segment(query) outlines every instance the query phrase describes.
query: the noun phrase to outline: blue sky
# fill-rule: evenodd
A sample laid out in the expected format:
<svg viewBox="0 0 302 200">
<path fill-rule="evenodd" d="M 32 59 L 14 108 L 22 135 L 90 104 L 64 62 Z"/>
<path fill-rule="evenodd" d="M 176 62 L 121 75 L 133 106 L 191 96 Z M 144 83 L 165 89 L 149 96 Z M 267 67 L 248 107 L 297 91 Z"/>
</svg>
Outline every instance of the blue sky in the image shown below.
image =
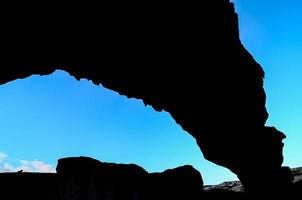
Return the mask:
<svg viewBox="0 0 302 200">
<path fill-rule="evenodd" d="M 24 168 L 30 171 L 45 171 L 49 170 L 54 171 L 50 166 L 55 167 L 57 159 L 69 156 L 90 156 L 105 162 L 134 163 L 144 167 L 149 172 L 161 171 L 187 164 L 191 164 L 202 172 L 206 183 L 218 183 L 224 180 L 231 180 L 236 177 L 226 170 L 204 160 L 193 138 L 181 129 L 166 112 L 156 112 L 149 106 L 145 107 L 141 100 L 129 99 L 114 92 L 93 84 L 86 80 L 77 81 L 66 73 L 62 71 L 58 71 L 50 76 L 33 76 L 27 79 L 14 81 L 0 87 L 0 108 L 1 112 L 0 119 L 1 134 L 0 147 L 0 171 L 15 171 Z M 38 167 L 36 162 L 41 162 Z"/>
<path fill-rule="evenodd" d="M 58 71 L 50 76 L 36 76 L 23 80 L 19 80 L 0 86 L 0 171 L 16 171 L 22 169 L 29 171 L 54 171 L 58 158 L 83 155 L 93 157 L 105 162 L 130 163 L 138 164 L 150 172 L 163 170 L 186 164 L 191 164 L 201 172 L 206 184 L 215 184 L 237 178 L 226 169 L 215 165 L 205 160 L 199 150 L 193 138 L 179 127 L 166 112 L 156 112 L 150 107 L 146 106 L 139 100 L 127 98 L 105 88 L 94 85 L 86 80 L 77 81 L 64 72 Z M 240 28 L 242 42 L 266 71 L 265 87 L 267 94 L 267 107 L 270 114 L 268 125 L 274 125 L 288 135 L 285 144 L 285 164 L 293 167 L 302 165 L 301 147 L 302 137 L 300 133 L 302 117 L 302 109 L 300 105 L 302 98 L 301 92 L 302 84 L 302 72 L 300 55 L 302 55 L 302 30 L 299 26 L 302 18 L 302 5 L 299 1 L 241 0 L 235 0 L 237 11 L 240 17 Z"/>
<path fill-rule="evenodd" d="M 266 74 L 265 83 L 265 88 L 267 96 L 267 108 L 270 115 L 267 124 L 275 126 L 287 135 L 284 151 L 285 158 L 284 165 L 288 165 L 292 167 L 302 166 L 302 123 L 302 30 L 302 1 L 296 0 L 234 0 L 236 10 L 239 15 L 240 35 L 243 44 L 252 54 L 257 61 L 261 64 L 264 69 Z"/>
</svg>

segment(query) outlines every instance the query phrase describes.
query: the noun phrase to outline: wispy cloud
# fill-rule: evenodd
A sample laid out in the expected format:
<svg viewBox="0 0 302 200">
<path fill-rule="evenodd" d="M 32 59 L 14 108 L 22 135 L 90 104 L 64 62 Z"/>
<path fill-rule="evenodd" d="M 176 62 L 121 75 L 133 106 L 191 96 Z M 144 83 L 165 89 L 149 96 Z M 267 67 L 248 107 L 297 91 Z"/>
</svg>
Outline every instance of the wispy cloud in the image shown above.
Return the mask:
<svg viewBox="0 0 302 200">
<path fill-rule="evenodd" d="M 0 152 L 0 162 L 2 162 L 7 156 L 7 154 Z"/>
<path fill-rule="evenodd" d="M 17 166 L 15 166 L 9 162 L 8 155 L 2 152 L 0 152 L 0 172 L 14 172 L 22 170 L 25 172 L 35 172 L 50 173 L 54 173 L 55 171 L 54 167 L 49 164 L 45 163 L 41 161 L 36 160 L 32 161 L 26 160 L 19 160 Z"/>
</svg>

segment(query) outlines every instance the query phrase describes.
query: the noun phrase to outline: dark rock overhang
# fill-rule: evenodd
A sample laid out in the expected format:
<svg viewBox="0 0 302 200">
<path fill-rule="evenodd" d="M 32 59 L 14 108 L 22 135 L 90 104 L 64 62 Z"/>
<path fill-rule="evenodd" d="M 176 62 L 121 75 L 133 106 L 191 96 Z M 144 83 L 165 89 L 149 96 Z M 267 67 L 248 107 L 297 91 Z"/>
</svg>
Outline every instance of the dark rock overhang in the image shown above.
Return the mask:
<svg viewBox="0 0 302 200">
<path fill-rule="evenodd" d="M 61 11 L 56 17 L 50 17 L 51 12 L 39 12 L 39 16 L 23 15 L 19 12 L 20 17 L 10 22 L 3 28 L 2 55 L 0 74 L 0 84 L 20 78 L 25 78 L 34 74 L 47 75 L 57 70 L 63 70 L 78 79 L 85 78 L 128 97 L 141 99 L 158 111 L 164 110 L 170 113 L 178 124 L 196 139 L 206 159 L 228 168 L 237 174 L 246 187 L 252 188 L 259 176 L 264 176 L 263 171 L 270 171 L 271 182 L 277 185 L 286 182 L 288 170 L 281 169 L 283 140 L 285 136 L 274 128 L 264 126 L 268 116 L 265 106 L 265 93 L 263 87 L 264 72 L 261 67 L 242 45 L 239 38 L 238 21 L 233 4 L 226 0 L 209 0 L 193 5 L 186 3 L 163 3 L 159 5 L 123 5 L 100 5 L 88 8 L 84 7 L 77 11 L 69 9 L 68 14 Z"/>
</svg>

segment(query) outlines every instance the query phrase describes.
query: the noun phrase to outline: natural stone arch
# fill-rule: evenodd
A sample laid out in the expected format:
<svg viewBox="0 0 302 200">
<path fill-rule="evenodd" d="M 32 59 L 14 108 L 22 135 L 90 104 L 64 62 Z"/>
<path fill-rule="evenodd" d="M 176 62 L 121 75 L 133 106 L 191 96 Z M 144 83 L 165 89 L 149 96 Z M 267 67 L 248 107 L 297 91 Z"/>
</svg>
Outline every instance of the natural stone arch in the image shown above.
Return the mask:
<svg viewBox="0 0 302 200">
<path fill-rule="evenodd" d="M 24 78 L 33 74 L 47 75 L 58 69 L 64 70 L 77 78 L 86 78 L 97 84 L 118 92 L 123 95 L 140 99 L 158 111 L 165 110 L 188 132 L 195 138 L 206 159 L 225 167 L 236 173 L 248 189 L 258 186 L 257 178 L 266 176 L 272 185 L 282 185 L 288 182 L 281 166 L 283 160 L 282 153 L 282 140 L 285 136 L 274 128 L 264 127 L 268 115 L 265 108 L 265 94 L 263 88 L 264 73 L 261 67 L 246 50 L 239 41 L 238 20 L 232 4 L 228 0 L 205 1 L 200 5 L 185 5 L 181 4 L 165 5 L 158 7 L 142 7 L 141 11 L 129 6 L 123 8 L 109 7 L 105 15 L 110 18 L 101 18 L 104 13 L 94 12 L 85 18 L 84 23 L 72 23 L 71 27 L 56 26 L 40 35 L 23 33 L 22 38 L 15 37 L 13 43 L 6 43 L 2 49 L 9 49 L 4 55 L 7 59 L 1 64 L 0 79 L 0 84 L 19 78 Z M 61 29 L 59 34 L 51 31 Z M 32 52 L 25 47 L 34 47 Z"/>
</svg>

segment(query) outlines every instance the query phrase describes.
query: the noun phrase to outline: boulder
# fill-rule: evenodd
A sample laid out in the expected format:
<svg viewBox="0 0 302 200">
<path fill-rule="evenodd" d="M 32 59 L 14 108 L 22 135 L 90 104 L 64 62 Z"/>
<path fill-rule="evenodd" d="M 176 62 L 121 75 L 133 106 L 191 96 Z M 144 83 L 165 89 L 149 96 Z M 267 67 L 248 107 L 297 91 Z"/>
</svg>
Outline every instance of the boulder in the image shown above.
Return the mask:
<svg viewBox="0 0 302 200">
<path fill-rule="evenodd" d="M 147 181 L 148 191 L 148 195 L 150 199 L 194 199 L 200 196 L 203 189 L 203 180 L 200 173 L 195 169 L 192 166 L 186 165 L 174 169 L 170 169 L 160 173 L 150 173 Z"/>
<path fill-rule="evenodd" d="M 132 177 L 136 177 L 143 176 L 149 173 L 141 167 L 137 165 L 133 164 L 122 164 L 110 163 L 102 162 L 92 158 L 86 157 L 80 156 L 82 157 L 72 157 L 59 159 L 56 169 L 58 175 L 67 176 L 65 175 L 74 176 L 101 176 L 116 177 L 114 176 L 121 177 L 126 176 Z"/>
<path fill-rule="evenodd" d="M 173 169 L 170 169 L 160 173 L 149 173 L 139 166 L 132 164 L 127 165 L 125 164 L 105 163 L 88 157 L 72 157 L 60 159 L 57 166 L 57 173 L 61 179 L 60 196 L 69 196 L 68 194 L 74 193 L 75 190 L 78 191 L 77 196 L 83 196 L 88 197 L 93 194 L 94 198 L 115 200 L 119 199 L 123 200 L 128 199 L 148 200 L 159 199 L 195 199 L 195 197 L 200 197 L 203 189 L 203 181 L 200 173 L 191 166 L 187 165 Z"/>
</svg>

